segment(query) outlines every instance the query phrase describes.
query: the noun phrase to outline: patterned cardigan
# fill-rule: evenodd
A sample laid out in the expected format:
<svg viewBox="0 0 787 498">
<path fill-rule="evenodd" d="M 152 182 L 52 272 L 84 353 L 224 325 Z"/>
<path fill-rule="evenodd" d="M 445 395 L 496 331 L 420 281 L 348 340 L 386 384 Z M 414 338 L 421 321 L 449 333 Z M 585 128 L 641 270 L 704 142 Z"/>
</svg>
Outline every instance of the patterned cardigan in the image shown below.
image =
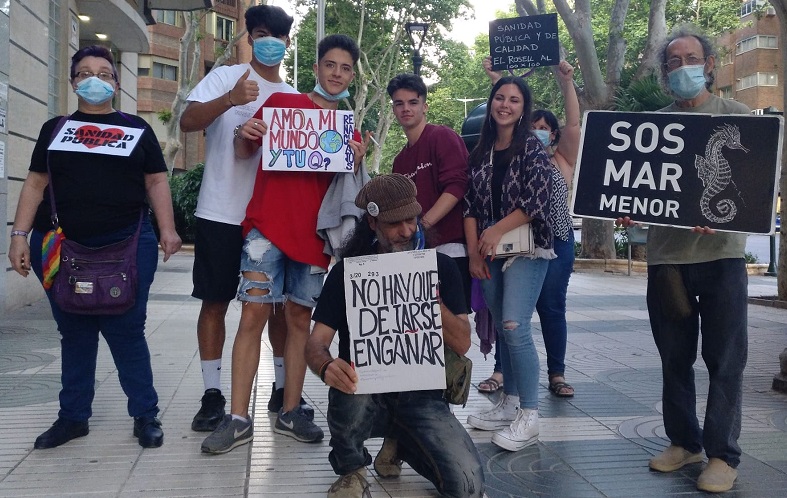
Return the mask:
<svg viewBox="0 0 787 498">
<path fill-rule="evenodd" d="M 501 211 L 493 214 L 492 199 L 492 150 L 481 164 L 470 164 L 468 173 L 470 181 L 464 200 L 464 217 L 476 218 L 478 225 L 478 236 L 486 229 L 518 208 L 522 209 L 524 213 L 533 218 L 531 222 L 536 250 L 535 258 L 553 259 L 555 255 L 553 248 L 553 232 L 549 222 L 551 195 L 553 187 L 552 166 L 548 156 L 535 136 L 531 135 L 527 138 L 524 155 L 516 155 L 512 159 L 503 181 Z"/>
</svg>

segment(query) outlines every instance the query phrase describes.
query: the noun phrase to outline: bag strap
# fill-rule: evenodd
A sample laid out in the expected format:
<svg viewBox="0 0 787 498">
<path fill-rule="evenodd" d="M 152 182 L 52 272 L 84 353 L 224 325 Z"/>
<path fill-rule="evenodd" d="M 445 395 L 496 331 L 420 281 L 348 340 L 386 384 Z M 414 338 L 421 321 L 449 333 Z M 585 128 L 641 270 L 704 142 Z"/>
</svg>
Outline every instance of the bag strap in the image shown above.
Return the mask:
<svg viewBox="0 0 787 498">
<path fill-rule="evenodd" d="M 59 221 L 57 216 L 55 200 L 53 190 L 52 175 L 50 165 L 50 154 L 51 152 L 48 148 L 46 159 L 48 178 L 48 186 L 50 205 L 50 213 L 51 211 L 50 219 L 55 230 L 59 227 Z M 54 128 L 50 138 L 49 145 L 51 145 L 57 135 L 71 116 L 72 115 L 62 116 Z"/>
</svg>

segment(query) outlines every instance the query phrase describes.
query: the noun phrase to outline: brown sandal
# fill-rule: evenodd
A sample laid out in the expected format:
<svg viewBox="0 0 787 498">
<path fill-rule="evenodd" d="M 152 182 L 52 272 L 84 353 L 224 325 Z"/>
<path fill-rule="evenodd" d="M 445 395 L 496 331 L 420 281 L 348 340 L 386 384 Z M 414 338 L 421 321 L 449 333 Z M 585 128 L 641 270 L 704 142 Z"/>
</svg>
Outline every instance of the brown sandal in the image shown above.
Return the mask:
<svg viewBox="0 0 787 498">
<path fill-rule="evenodd" d="M 492 377 L 491 377 L 479 383 L 477 388 L 479 392 L 483 393 L 488 394 L 494 393 L 503 387 L 503 382 L 498 381 Z"/>
</svg>

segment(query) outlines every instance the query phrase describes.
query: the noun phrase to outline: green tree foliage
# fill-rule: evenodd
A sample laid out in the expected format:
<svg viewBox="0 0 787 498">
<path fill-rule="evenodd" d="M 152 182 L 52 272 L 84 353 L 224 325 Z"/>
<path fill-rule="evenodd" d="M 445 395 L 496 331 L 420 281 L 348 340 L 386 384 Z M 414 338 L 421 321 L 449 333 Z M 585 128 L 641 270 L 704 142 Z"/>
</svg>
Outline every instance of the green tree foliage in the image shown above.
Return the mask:
<svg viewBox="0 0 787 498">
<path fill-rule="evenodd" d="M 194 241 L 194 237 L 196 224 L 195 212 L 204 169 L 204 163 L 199 163 L 194 168 L 190 169 L 185 173 L 171 177 L 169 182 L 172 195 L 175 222 L 177 231 L 185 243 L 190 243 Z"/>
<path fill-rule="evenodd" d="M 372 130 L 380 143 L 385 142 L 392 120 L 392 115 L 386 88 L 388 81 L 399 72 L 411 71 L 409 55 L 411 51 L 410 41 L 404 29 L 405 22 L 416 20 L 429 23 L 430 27 L 425 38 L 422 53 L 425 59 L 422 74 L 428 77 L 434 74 L 434 66 L 429 55 L 433 47 L 442 47 L 446 41 L 443 33 L 450 31 L 452 21 L 467 11 L 469 4 L 466 0 L 436 0 L 431 2 L 407 1 L 394 3 L 381 0 L 338 0 L 326 3 L 325 20 L 326 34 L 343 33 L 355 38 L 361 50 L 361 57 L 356 68 L 356 78 L 351 88 L 352 97 L 349 104 L 363 130 Z M 298 84 L 300 91 L 311 90 L 314 84 L 314 77 L 311 69 L 316 57 L 316 10 L 314 1 L 301 0 L 298 5 L 307 11 L 298 30 Z M 375 170 L 380 164 L 379 151 L 374 150 L 367 163 Z M 294 62 L 290 57 L 286 64 L 291 68 Z"/>
</svg>

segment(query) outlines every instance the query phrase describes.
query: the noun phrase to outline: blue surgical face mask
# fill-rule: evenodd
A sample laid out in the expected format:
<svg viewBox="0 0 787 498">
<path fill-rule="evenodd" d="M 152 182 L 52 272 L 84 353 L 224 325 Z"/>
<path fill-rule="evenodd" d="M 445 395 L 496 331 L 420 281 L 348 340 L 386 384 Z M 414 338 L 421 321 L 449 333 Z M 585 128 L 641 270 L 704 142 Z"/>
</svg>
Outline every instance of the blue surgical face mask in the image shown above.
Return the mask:
<svg viewBox="0 0 787 498">
<path fill-rule="evenodd" d="M 544 147 L 549 147 L 552 141 L 550 137 L 551 132 L 546 130 L 538 129 L 531 130 L 534 135 L 538 138 Z"/>
<path fill-rule="evenodd" d="M 275 66 L 281 62 L 284 57 L 286 49 L 286 43 L 279 38 L 269 36 L 255 39 L 253 45 L 253 52 L 255 59 L 262 64 L 270 67 Z"/>
<path fill-rule="evenodd" d="M 108 82 L 102 80 L 95 76 L 83 80 L 77 84 L 75 92 L 77 95 L 90 104 L 97 105 L 103 104 L 113 97 L 115 90 L 114 86 Z"/>
<path fill-rule="evenodd" d="M 683 66 L 668 73 L 668 77 L 670 88 L 674 94 L 683 99 L 689 100 L 698 96 L 706 84 L 705 69 L 705 65 L 692 65 L 690 66 Z"/>
<path fill-rule="evenodd" d="M 341 100 L 350 96 L 350 92 L 346 89 L 338 94 L 334 95 L 328 93 L 321 85 L 318 80 L 314 88 L 314 92 L 321 96 L 327 100 L 333 102 Z"/>
</svg>

